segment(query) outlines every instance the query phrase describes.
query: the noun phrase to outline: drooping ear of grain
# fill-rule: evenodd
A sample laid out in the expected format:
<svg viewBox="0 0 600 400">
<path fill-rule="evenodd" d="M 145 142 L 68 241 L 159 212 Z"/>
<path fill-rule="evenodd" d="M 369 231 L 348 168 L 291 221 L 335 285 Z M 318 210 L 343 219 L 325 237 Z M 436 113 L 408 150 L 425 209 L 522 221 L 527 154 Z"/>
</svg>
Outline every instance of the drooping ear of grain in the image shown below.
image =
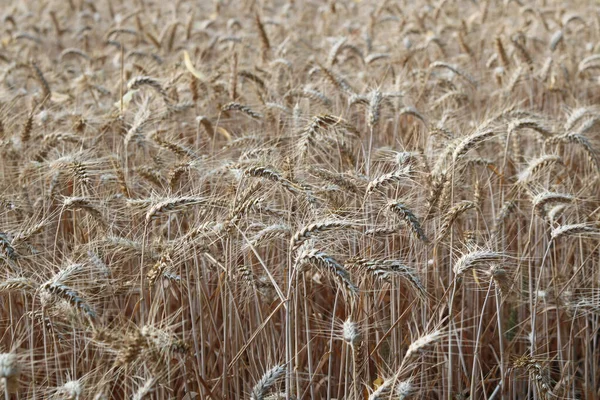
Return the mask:
<svg viewBox="0 0 600 400">
<path fill-rule="evenodd" d="M 398 216 L 402 220 L 404 221 L 414 236 L 425 243 L 429 241 L 423 230 L 419 221 L 415 214 L 407 207 L 402 203 L 398 201 L 390 201 L 387 206 L 390 211 Z"/>
</svg>

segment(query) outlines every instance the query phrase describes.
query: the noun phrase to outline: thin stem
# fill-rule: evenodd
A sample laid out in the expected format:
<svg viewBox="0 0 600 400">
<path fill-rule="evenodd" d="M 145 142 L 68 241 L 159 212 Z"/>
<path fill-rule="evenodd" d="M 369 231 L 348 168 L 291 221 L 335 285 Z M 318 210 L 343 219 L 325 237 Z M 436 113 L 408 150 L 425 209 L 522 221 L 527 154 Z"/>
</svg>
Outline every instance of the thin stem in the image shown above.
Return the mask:
<svg viewBox="0 0 600 400">
<path fill-rule="evenodd" d="M 495 286 L 496 304 L 497 323 L 498 329 L 499 342 L 500 360 L 501 382 L 501 398 L 504 399 L 505 387 L 505 373 L 504 350 L 504 342 L 502 325 L 501 306 L 501 294 L 498 286 Z M 494 281 L 492 279 L 491 283 Z"/>
<path fill-rule="evenodd" d="M 478 326 L 477 334 L 475 342 L 473 363 L 471 375 L 471 381 L 470 392 L 472 397 L 475 397 L 476 389 L 476 367 L 478 363 L 480 351 L 480 346 L 481 338 L 483 323 L 483 317 L 488 300 L 490 296 L 491 289 L 494 282 L 491 279 L 488 288 L 484 301 L 482 308 Z"/>
</svg>

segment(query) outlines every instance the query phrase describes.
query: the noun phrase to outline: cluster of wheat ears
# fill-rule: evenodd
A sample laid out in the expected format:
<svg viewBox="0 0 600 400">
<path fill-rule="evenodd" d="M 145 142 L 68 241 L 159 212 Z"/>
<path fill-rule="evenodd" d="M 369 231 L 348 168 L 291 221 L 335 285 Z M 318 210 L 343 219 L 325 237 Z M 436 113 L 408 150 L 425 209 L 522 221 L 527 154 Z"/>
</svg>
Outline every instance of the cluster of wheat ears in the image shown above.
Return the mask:
<svg viewBox="0 0 600 400">
<path fill-rule="evenodd" d="M 1 10 L 0 56 L 0 399 L 347 399 L 600 399 L 600 5 L 591 1 L 514 0 L 312 1 L 14 0 Z"/>
</svg>

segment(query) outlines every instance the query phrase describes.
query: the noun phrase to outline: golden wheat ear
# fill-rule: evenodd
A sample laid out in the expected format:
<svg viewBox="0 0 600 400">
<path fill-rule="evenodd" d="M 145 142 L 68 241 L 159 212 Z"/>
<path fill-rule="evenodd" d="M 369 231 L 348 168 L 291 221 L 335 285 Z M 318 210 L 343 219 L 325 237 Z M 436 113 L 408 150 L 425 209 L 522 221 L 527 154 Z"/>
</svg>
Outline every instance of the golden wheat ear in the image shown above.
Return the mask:
<svg viewBox="0 0 600 400">
<path fill-rule="evenodd" d="M 19 387 L 19 378 L 21 374 L 21 364 L 16 354 L 12 353 L 0 353 L 0 386 L 2 390 L 6 395 L 7 400 L 10 394 L 18 392 Z"/>
<path fill-rule="evenodd" d="M 415 391 L 412 379 L 404 380 L 400 380 L 396 374 L 384 380 L 378 388 L 374 392 L 369 395 L 368 400 L 385 400 L 390 398 L 397 399 L 408 399 Z"/>
<path fill-rule="evenodd" d="M 252 400 L 265 400 L 268 393 L 271 389 L 286 373 L 286 368 L 282 365 L 278 365 L 265 372 L 261 378 L 254 386 L 251 393 L 250 398 Z"/>
<path fill-rule="evenodd" d="M 405 205 L 398 201 L 391 201 L 387 204 L 387 208 L 394 214 L 397 215 L 400 219 L 404 221 L 413 235 L 417 238 L 425 243 L 429 243 L 429 240 L 425 234 L 418 219 L 414 213 Z"/>
</svg>

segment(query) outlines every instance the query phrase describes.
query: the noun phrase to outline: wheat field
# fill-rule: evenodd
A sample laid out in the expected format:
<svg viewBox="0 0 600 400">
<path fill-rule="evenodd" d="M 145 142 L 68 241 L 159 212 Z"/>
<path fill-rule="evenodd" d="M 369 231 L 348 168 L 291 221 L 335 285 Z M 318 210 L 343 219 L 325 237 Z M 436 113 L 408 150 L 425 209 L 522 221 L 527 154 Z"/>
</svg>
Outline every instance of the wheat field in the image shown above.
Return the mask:
<svg viewBox="0 0 600 400">
<path fill-rule="evenodd" d="M 253 399 L 380 400 L 401 399 L 600 399 L 600 5 L 597 1 L 511 0 L 320 1 L 148 0 L 4 0 L 0 50 L 0 399 Z"/>
</svg>

